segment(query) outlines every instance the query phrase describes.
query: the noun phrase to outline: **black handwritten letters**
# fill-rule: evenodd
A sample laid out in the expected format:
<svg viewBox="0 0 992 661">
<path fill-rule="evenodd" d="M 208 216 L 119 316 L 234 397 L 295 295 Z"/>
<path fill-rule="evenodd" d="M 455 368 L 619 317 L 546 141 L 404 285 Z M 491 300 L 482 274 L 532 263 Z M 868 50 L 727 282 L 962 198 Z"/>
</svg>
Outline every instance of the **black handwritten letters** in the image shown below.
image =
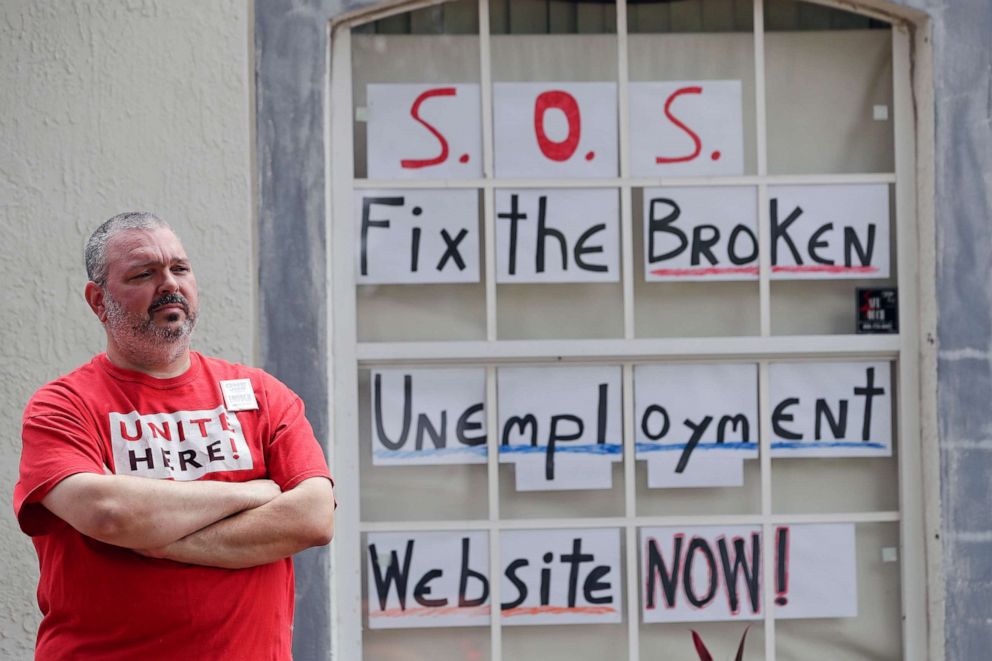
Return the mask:
<svg viewBox="0 0 992 661">
<path fill-rule="evenodd" d="M 403 190 L 379 191 L 365 190 L 356 196 L 356 206 L 358 237 L 357 281 L 362 284 L 436 283 L 444 282 L 479 282 L 479 235 L 478 192 L 470 190 Z"/>
<path fill-rule="evenodd" d="M 889 209 L 888 190 L 885 185 L 846 185 L 769 186 L 768 219 L 770 230 L 771 278 L 778 279 L 886 278 L 889 272 Z M 754 279 L 758 276 L 757 207 L 754 189 L 743 187 L 645 189 L 644 199 L 645 237 L 645 276 L 647 280 L 721 280 Z"/>
<path fill-rule="evenodd" d="M 375 533 L 368 535 L 369 621 L 373 628 L 404 626 L 450 626 L 488 624 L 491 603 L 487 535 L 483 532 L 425 532 L 417 533 Z M 622 615 L 619 530 L 615 529 L 585 529 L 581 530 L 510 530 L 500 533 L 500 550 L 502 567 L 500 612 L 506 624 L 619 622 Z"/>
</svg>

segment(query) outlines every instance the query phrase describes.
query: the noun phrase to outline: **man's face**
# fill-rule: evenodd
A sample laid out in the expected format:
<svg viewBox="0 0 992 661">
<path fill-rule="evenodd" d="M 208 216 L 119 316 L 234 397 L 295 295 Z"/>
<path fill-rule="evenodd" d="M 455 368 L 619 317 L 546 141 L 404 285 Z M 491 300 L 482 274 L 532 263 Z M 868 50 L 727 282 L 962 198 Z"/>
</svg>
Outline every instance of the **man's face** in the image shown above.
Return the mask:
<svg viewBox="0 0 992 661">
<path fill-rule="evenodd" d="M 124 348 L 134 343 L 163 345 L 172 344 L 188 338 L 194 327 L 198 310 L 196 281 L 185 252 L 179 240 L 167 227 L 148 230 L 127 230 L 114 235 L 106 247 L 107 272 L 103 320 L 117 344 Z"/>
</svg>

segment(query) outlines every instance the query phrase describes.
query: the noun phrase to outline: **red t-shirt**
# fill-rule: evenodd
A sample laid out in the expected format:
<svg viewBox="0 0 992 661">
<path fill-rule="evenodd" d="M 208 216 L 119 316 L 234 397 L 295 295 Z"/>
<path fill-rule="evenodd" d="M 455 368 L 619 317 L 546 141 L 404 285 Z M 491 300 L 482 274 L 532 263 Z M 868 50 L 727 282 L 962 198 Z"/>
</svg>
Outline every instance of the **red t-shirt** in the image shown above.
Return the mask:
<svg viewBox="0 0 992 661">
<path fill-rule="evenodd" d="M 302 401 L 281 383 L 263 371 L 191 353 L 191 367 L 181 376 L 164 380 L 118 368 L 103 355 L 37 391 L 24 412 L 20 474 L 14 493 L 14 509 L 23 532 L 32 536 L 40 560 L 39 605 L 43 615 L 36 648 L 36 659 L 290 659 L 294 595 L 292 562 L 289 558 L 254 568 L 231 570 L 152 559 L 82 535 L 39 503 L 63 479 L 78 472 L 127 474 L 160 479 L 238 481 L 269 478 L 288 491 L 306 478 L 330 476 L 324 456 L 305 417 Z M 220 382 L 249 379 L 258 409 L 228 411 Z"/>
</svg>

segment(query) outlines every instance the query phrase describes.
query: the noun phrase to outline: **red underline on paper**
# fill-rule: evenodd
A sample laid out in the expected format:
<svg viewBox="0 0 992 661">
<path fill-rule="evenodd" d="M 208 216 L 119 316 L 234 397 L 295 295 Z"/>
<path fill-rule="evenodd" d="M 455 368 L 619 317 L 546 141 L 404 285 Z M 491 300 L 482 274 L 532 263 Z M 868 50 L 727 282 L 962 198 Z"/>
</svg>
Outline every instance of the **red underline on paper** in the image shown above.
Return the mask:
<svg viewBox="0 0 992 661">
<path fill-rule="evenodd" d="M 782 266 L 772 266 L 772 272 L 797 273 L 873 273 L 879 271 L 878 267 L 872 266 L 851 266 L 820 264 L 814 265 Z"/>
<path fill-rule="evenodd" d="M 438 607 L 395 608 L 378 611 L 369 611 L 369 617 L 385 617 L 389 618 L 394 617 L 410 616 L 425 617 L 436 617 L 455 614 L 464 615 L 490 615 L 490 605 L 475 607 L 458 607 L 456 606 Z"/>
<path fill-rule="evenodd" d="M 553 615 L 566 614 L 580 614 L 595 615 L 613 613 L 617 612 L 615 608 L 606 606 L 569 607 L 547 606 L 540 606 L 536 607 L 520 607 L 503 610 L 502 617 L 510 617 L 524 615 L 530 615 L 549 614 Z"/>
<path fill-rule="evenodd" d="M 660 276 L 679 277 L 736 274 L 757 275 L 760 269 L 756 266 L 741 266 L 737 267 L 663 268 L 650 270 L 651 275 Z M 775 266 L 771 267 L 771 273 L 874 273 L 878 271 L 878 267 L 872 266 L 851 266 L 816 264 L 815 265 Z"/>
<path fill-rule="evenodd" d="M 714 267 L 692 268 L 661 268 L 650 271 L 651 275 L 662 276 L 674 276 L 678 277 L 683 276 L 711 275 L 734 274 L 743 274 L 758 275 L 758 266 L 738 266 L 736 267 Z"/>
</svg>

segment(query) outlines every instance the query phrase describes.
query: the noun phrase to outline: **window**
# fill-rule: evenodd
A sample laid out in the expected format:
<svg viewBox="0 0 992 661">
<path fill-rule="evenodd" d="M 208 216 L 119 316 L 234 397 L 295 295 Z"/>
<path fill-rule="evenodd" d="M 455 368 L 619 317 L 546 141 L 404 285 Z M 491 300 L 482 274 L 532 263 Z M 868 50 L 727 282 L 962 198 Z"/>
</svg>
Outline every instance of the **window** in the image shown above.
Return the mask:
<svg viewBox="0 0 992 661">
<path fill-rule="evenodd" d="M 717 658 L 731 656 L 747 626 L 746 659 L 914 658 L 925 648 L 918 402 L 912 129 L 907 28 L 838 9 L 788 0 L 684 0 L 610 3 L 543 0 L 459 0 L 421 8 L 404 4 L 344 21 L 333 29 L 329 144 L 334 452 L 340 502 L 334 585 L 337 647 L 342 658 L 587 659 L 694 659 L 693 629 Z M 887 333 L 857 333 L 859 307 L 868 322 L 896 291 L 902 324 Z"/>
</svg>

